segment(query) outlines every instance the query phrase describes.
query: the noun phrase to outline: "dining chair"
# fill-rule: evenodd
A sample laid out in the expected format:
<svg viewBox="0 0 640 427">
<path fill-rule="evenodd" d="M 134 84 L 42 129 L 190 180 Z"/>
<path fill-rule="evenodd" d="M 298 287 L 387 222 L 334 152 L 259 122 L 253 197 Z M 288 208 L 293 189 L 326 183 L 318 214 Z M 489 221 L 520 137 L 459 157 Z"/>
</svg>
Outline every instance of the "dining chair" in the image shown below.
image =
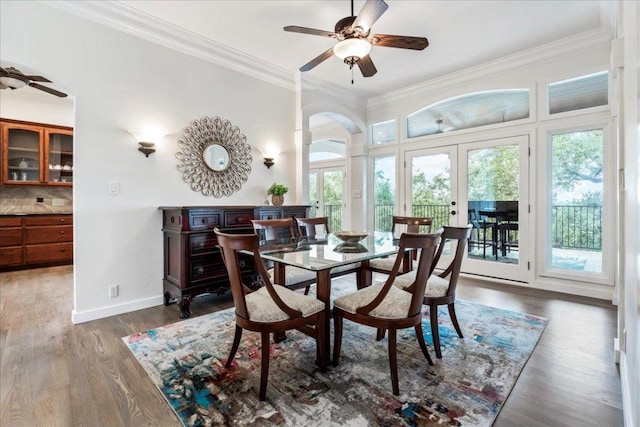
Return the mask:
<svg viewBox="0 0 640 427">
<path fill-rule="evenodd" d="M 264 240 L 292 239 L 298 236 L 297 231 L 297 224 L 293 218 L 286 219 L 252 220 L 253 227 L 260 238 Z M 305 287 L 305 295 L 308 294 L 311 284 L 316 282 L 316 275 L 313 271 L 293 266 L 286 266 L 285 271 L 285 286 L 294 289 Z M 271 280 L 273 280 L 274 276 L 273 268 L 269 268 L 268 273 Z"/>
<path fill-rule="evenodd" d="M 230 368 L 239 346 L 243 329 L 261 333 L 261 365 L 259 399 L 265 401 L 269 366 L 270 333 L 282 333 L 292 329 L 296 329 L 315 339 L 317 351 L 316 357 L 323 372 L 327 365 L 323 337 L 325 333 L 325 304 L 317 299 L 302 295 L 283 286 L 272 284 L 267 274 L 259 252 L 259 237 L 255 234 L 224 234 L 217 227 L 214 231 L 218 244 L 222 250 L 222 257 L 229 276 L 235 310 L 236 325 L 233 343 L 225 367 Z M 252 253 L 255 267 L 265 286 L 253 291 L 243 284 L 238 251 L 248 251 Z"/>
<path fill-rule="evenodd" d="M 402 228 L 409 233 L 430 233 L 433 221 L 433 218 L 425 217 L 392 216 L 392 227 L 391 232 L 394 237 L 400 233 Z M 394 262 L 394 258 L 388 257 L 371 260 L 369 264 L 369 270 L 381 273 L 389 274 L 392 269 Z M 398 273 L 399 274 L 405 274 L 414 269 L 414 263 L 418 254 L 414 252 L 407 254 Z"/>
<path fill-rule="evenodd" d="M 298 234 L 301 236 L 313 239 L 323 234 L 326 236 L 330 233 L 328 222 L 328 217 L 305 218 L 296 218 L 298 229 Z M 331 270 L 331 277 L 333 278 L 353 273 L 356 273 L 356 281 L 358 290 L 362 287 L 362 279 L 359 273 L 361 267 L 360 263 L 356 263 L 338 267 Z M 309 294 L 310 284 L 305 289 L 305 295 Z"/>
<path fill-rule="evenodd" d="M 429 306 L 432 336 L 437 358 L 442 358 L 438 319 L 438 305 L 447 305 L 452 323 L 459 337 L 464 338 L 456 316 L 455 308 L 456 290 L 467 242 L 471 234 L 472 224 L 462 227 L 456 227 L 444 226 L 440 243 L 436 252 L 433 264 L 432 272 L 440 259 L 445 247 L 452 242 L 451 249 L 455 246 L 455 253 L 449 264 L 440 274 L 428 276 L 424 293 L 423 304 Z M 404 290 L 413 285 L 414 272 L 401 276 L 393 283 Z"/>
<path fill-rule="evenodd" d="M 337 298 L 334 302 L 334 337 L 333 366 L 338 366 L 341 350 L 343 327 L 343 319 L 348 319 L 356 323 L 370 326 L 379 330 L 386 328 L 389 332 L 388 348 L 393 394 L 399 395 L 397 364 L 397 351 L 396 342 L 397 330 L 411 327 L 415 328 L 417 339 L 423 354 L 429 365 L 433 365 L 425 343 L 421 325 L 422 315 L 421 310 L 425 286 L 434 260 L 434 252 L 440 237 L 440 232 L 431 234 L 403 233 L 399 240 L 399 249 L 392 269 L 385 283 L 373 285 L 359 290 L 354 293 Z M 405 253 L 412 250 L 419 251 L 418 262 L 415 279 L 411 285 L 403 289 L 393 285 L 404 258 Z"/>
</svg>

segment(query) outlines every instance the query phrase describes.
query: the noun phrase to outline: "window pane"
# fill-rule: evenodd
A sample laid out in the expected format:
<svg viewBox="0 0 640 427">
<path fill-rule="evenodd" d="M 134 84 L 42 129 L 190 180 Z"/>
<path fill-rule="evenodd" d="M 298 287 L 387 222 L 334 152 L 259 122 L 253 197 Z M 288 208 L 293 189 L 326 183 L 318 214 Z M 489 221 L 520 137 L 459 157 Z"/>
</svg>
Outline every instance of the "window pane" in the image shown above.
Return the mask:
<svg viewBox="0 0 640 427">
<path fill-rule="evenodd" d="M 552 165 L 551 260 L 551 267 L 558 269 L 589 272 L 602 272 L 602 211 L 603 189 L 603 130 L 592 130 L 553 135 L 552 140 Z"/>
<path fill-rule="evenodd" d="M 428 217 L 433 218 L 432 230 L 437 230 L 442 226 L 449 225 L 450 217 L 451 190 L 450 185 L 450 170 L 451 166 L 450 155 L 447 153 L 421 156 L 416 156 L 412 158 L 412 216 L 419 217 Z"/>
<path fill-rule="evenodd" d="M 549 113 L 553 114 L 604 105 L 608 104 L 608 72 L 595 74 L 558 82 L 554 83 L 548 85 Z"/>
<path fill-rule="evenodd" d="M 309 175 L 309 201 L 311 205 L 310 212 L 309 216 L 313 218 L 317 216 L 317 212 L 316 211 L 318 199 L 317 188 L 317 173 L 312 171 Z"/>
<path fill-rule="evenodd" d="M 323 186 L 324 216 L 328 216 L 328 221 L 329 229 L 333 231 L 338 231 L 343 230 L 342 223 L 342 208 L 343 204 L 342 200 L 343 190 L 343 173 L 340 171 L 328 171 L 323 173 Z"/>
<path fill-rule="evenodd" d="M 469 221 L 473 227 L 471 240 L 469 244 L 469 257 L 480 260 L 515 264 L 519 264 L 519 176 L 520 172 L 519 155 L 519 147 L 515 145 L 506 145 L 469 151 L 468 156 L 468 207 Z"/>
<path fill-rule="evenodd" d="M 374 230 L 379 231 L 391 231 L 392 220 L 395 210 L 396 195 L 395 168 L 395 157 L 392 156 L 374 159 Z"/>
<path fill-rule="evenodd" d="M 346 144 L 344 141 L 329 139 L 324 139 L 313 141 L 311 145 L 310 144 L 309 157 L 310 162 L 342 158 L 346 156 Z"/>
<path fill-rule="evenodd" d="M 462 129 L 471 128 L 522 119 L 529 117 L 529 90 L 525 89 L 490 91 L 470 94 L 450 99 L 434 104 L 409 115 L 407 119 L 407 137 L 411 138 Z"/>
<path fill-rule="evenodd" d="M 396 120 L 392 120 L 373 124 L 371 127 L 371 141 L 372 145 L 381 144 L 391 142 L 395 142 L 396 138 Z"/>
</svg>

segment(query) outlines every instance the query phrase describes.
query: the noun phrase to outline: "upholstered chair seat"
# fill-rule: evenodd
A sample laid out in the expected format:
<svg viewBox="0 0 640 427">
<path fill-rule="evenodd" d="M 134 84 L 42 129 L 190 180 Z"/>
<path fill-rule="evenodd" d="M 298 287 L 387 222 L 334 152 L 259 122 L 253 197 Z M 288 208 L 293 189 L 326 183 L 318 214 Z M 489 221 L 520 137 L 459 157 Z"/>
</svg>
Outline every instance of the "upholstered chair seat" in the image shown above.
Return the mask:
<svg viewBox="0 0 640 427">
<path fill-rule="evenodd" d="M 247 295 L 245 298 L 250 321 L 259 322 L 277 322 L 290 319 L 290 316 L 279 308 L 268 292 L 267 287 L 263 287 L 258 290 Z M 317 299 L 306 296 L 291 290 L 283 286 L 274 285 L 273 288 L 285 304 L 293 309 L 300 311 L 303 317 L 307 317 L 324 310 L 324 303 Z"/>
<path fill-rule="evenodd" d="M 369 313 L 370 316 L 387 319 L 395 319 L 406 318 L 411 302 L 412 294 L 397 287 L 391 287 L 380 304 Z M 354 293 L 338 298 L 334 301 L 334 306 L 352 314 L 356 314 L 357 309 L 365 306 L 372 302 L 379 293 L 384 285 L 384 283 L 380 283 L 375 285 L 361 289 Z"/>
<path fill-rule="evenodd" d="M 428 278 L 425 290 L 425 297 L 441 297 L 446 295 L 449 288 L 449 281 L 441 277 L 432 275 Z M 412 285 L 415 280 L 416 272 L 413 271 L 401 276 L 398 276 L 394 282 L 394 285 L 401 289 L 404 289 Z"/>
</svg>

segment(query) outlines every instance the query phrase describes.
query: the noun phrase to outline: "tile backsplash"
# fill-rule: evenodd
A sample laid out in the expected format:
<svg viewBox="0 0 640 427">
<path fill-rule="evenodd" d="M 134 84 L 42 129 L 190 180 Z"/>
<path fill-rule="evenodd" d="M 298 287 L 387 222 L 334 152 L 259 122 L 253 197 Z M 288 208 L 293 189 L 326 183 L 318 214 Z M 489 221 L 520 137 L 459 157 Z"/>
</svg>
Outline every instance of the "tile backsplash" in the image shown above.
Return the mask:
<svg viewBox="0 0 640 427">
<path fill-rule="evenodd" d="M 6 215 L 11 214 L 64 213 L 71 213 L 73 209 L 72 187 L 66 187 L 26 186 L 8 185 L 0 186 L 0 214 Z M 37 198 L 42 198 L 43 202 L 37 202 Z"/>
</svg>

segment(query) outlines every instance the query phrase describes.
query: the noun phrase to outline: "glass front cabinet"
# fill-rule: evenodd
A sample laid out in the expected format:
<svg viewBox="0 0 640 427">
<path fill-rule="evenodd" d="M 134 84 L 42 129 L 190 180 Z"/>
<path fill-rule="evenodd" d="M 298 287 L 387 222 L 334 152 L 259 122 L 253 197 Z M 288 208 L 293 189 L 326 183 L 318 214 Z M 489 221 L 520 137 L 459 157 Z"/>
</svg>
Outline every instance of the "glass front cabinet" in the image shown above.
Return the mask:
<svg viewBox="0 0 640 427">
<path fill-rule="evenodd" d="M 15 185 L 38 185 L 71 186 L 73 181 L 73 130 L 67 127 L 51 126 L 25 122 L 11 121 L 2 121 L 2 184 Z"/>
</svg>

